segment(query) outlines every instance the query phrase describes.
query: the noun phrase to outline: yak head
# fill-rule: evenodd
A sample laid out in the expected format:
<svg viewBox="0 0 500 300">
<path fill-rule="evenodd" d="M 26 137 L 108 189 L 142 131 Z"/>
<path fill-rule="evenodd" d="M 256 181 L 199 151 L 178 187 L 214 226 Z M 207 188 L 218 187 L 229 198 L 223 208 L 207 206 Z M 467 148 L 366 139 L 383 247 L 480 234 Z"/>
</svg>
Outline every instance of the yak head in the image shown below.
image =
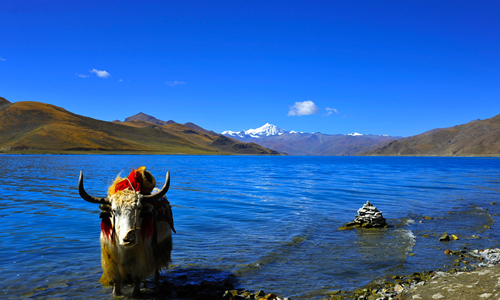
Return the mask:
<svg viewBox="0 0 500 300">
<path fill-rule="evenodd" d="M 150 230 L 141 227 L 147 225 L 143 220 L 151 219 L 153 212 L 153 207 L 152 203 L 165 195 L 168 190 L 170 183 L 170 179 L 169 172 L 167 172 L 165 184 L 159 192 L 153 195 L 142 195 L 141 193 L 128 189 L 122 190 L 115 193 L 104 198 L 95 197 L 88 195 L 84 188 L 83 181 L 83 173 L 81 171 L 78 185 L 80 196 L 85 200 L 92 203 L 99 204 L 101 211 L 100 217 L 102 218 L 101 229 L 104 236 L 111 239 L 121 246 L 129 247 L 137 244 L 141 239 L 140 234 Z"/>
</svg>

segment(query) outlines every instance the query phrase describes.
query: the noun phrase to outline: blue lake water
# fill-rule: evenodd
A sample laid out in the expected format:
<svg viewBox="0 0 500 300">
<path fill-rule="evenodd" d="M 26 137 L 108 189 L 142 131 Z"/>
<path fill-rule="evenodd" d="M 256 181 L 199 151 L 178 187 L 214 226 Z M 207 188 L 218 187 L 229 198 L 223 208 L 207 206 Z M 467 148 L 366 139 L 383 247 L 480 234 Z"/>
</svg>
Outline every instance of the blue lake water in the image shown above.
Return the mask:
<svg viewBox="0 0 500 300">
<path fill-rule="evenodd" d="M 171 171 L 171 187 L 167 195 L 173 207 L 175 227 L 172 270 L 217 270 L 233 274 L 238 287 L 276 293 L 283 297 L 320 299 L 335 289 L 350 290 L 372 282 L 383 281 L 387 276 L 441 268 L 453 259 L 442 253 L 447 249 L 499 247 L 500 237 L 496 214 L 500 213 L 500 159 L 486 158 L 341 157 L 179 156 L 109 155 L 54 156 L 49 155 L 2 155 L 0 163 L 0 298 L 15 299 L 23 298 L 110 299 L 111 290 L 98 283 L 101 274 L 99 237 L 100 223 L 98 207 L 79 198 L 77 187 L 79 170 L 84 170 L 86 191 L 96 196 L 104 196 L 110 183 L 120 173 L 127 176 L 131 169 L 145 165 L 161 184 L 167 171 Z M 353 220 L 356 212 L 368 200 L 384 213 L 391 228 L 379 230 L 337 230 L 341 226 Z M 459 240 L 447 243 L 437 241 L 444 232 L 459 235 Z"/>
</svg>

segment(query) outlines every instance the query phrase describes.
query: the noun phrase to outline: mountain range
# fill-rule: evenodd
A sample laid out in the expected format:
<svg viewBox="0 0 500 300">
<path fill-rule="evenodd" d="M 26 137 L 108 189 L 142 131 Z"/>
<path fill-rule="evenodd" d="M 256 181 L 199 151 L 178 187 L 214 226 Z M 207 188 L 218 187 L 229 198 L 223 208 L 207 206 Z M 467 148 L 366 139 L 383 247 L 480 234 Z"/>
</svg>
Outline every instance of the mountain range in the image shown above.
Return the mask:
<svg viewBox="0 0 500 300">
<path fill-rule="evenodd" d="M 140 114 L 130 117 L 124 122 L 107 122 L 75 114 L 56 106 L 39 102 L 25 101 L 11 103 L 7 99 L 0 97 L 0 152 L 7 153 L 86 153 L 90 152 L 123 153 L 192 154 L 279 154 L 254 143 L 245 143 L 204 129 L 192 123 L 179 124 L 172 121 L 164 122 L 144 114 Z"/>
<path fill-rule="evenodd" d="M 225 131 L 221 134 L 203 128 L 193 123 L 180 124 L 171 120 L 163 121 L 143 113 L 139 113 L 122 121 L 107 122 L 75 114 L 57 106 L 38 102 L 26 101 L 12 103 L 0 96 L 0 153 L 140 153 L 163 154 L 245 154 L 258 155 L 262 154 L 319 155 L 443 156 L 500 156 L 500 115 L 484 120 L 475 120 L 465 124 L 452 127 L 435 129 L 413 136 L 404 138 L 391 136 L 354 133 L 348 134 L 329 134 L 289 131 L 268 123 L 261 127 L 243 131 Z"/>
<path fill-rule="evenodd" d="M 286 130 L 271 124 L 268 123 L 256 129 L 252 129 L 239 131 L 225 131 L 221 134 L 246 142 L 253 142 L 265 147 L 271 149 L 291 155 L 320 155 L 324 156 L 331 155 L 335 156 L 340 155 L 357 155 L 361 153 L 377 149 L 399 138 L 386 135 L 378 135 L 354 133 L 344 135 L 338 134 L 306 133 Z"/>
</svg>

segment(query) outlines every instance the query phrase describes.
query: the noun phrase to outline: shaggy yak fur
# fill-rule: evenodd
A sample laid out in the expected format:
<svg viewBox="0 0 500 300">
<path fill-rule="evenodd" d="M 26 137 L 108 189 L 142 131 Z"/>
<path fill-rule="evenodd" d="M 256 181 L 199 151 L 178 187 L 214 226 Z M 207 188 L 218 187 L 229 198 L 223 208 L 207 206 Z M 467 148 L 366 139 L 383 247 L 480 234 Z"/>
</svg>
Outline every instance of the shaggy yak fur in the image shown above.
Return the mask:
<svg viewBox="0 0 500 300">
<path fill-rule="evenodd" d="M 149 203 L 143 200 L 143 195 L 128 189 L 115 192 L 115 185 L 124 178 L 117 177 L 109 190 L 107 198 L 97 198 L 88 196 L 85 192 L 79 192 L 85 200 L 95 203 L 101 203 L 101 232 L 100 236 L 101 252 L 101 263 L 103 272 L 100 282 L 105 285 L 113 285 L 113 295 L 121 295 L 121 287 L 124 281 L 134 281 L 133 296 L 140 295 L 140 284 L 146 278 L 154 274 L 158 277 L 160 271 L 166 269 L 171 261 L 172 239 L 173 221 L 170 204 L 164 195 L 160 200 Z M 156 217 L 160 208 L 167 212 L 161 221 L 157 221 Z M 81 174 L 80 181 L 83 190 L 83 174 Z M 169 184 L 169 177 L 167 173 L 167 182 L 164 188 Z M 83 196 L 94 198 L 90 199 Z M 156 226 L 156 234 L 154 229 Z"/>
</svg>

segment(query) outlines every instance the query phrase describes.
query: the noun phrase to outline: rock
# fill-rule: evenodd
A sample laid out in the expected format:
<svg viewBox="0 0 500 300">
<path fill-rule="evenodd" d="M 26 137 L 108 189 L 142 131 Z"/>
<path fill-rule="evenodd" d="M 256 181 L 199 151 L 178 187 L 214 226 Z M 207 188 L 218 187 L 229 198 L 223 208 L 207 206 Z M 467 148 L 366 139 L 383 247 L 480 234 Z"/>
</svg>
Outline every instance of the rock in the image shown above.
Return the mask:
<svg viewBox="0 0 500 300">
<path fill-rule="evenodd" d="M 450 236 L 446 233 L 440 237 L 439 240 L 440 241 L 450 241 Z"/>
<path fill-rule="evenodd" d="M 400 293 L 404 290 L 403 286 L 399 285 L 401 284 L 397 284 L 394 286 L 394 290 L 396 293 Z"/>
<path fill-rule="evenodd" d="M 266 295 L 264 298 L 267 300 L 273 300 L 278 296 L 276 295 L 271 293 L 271 294 Z"/>
</svg>

